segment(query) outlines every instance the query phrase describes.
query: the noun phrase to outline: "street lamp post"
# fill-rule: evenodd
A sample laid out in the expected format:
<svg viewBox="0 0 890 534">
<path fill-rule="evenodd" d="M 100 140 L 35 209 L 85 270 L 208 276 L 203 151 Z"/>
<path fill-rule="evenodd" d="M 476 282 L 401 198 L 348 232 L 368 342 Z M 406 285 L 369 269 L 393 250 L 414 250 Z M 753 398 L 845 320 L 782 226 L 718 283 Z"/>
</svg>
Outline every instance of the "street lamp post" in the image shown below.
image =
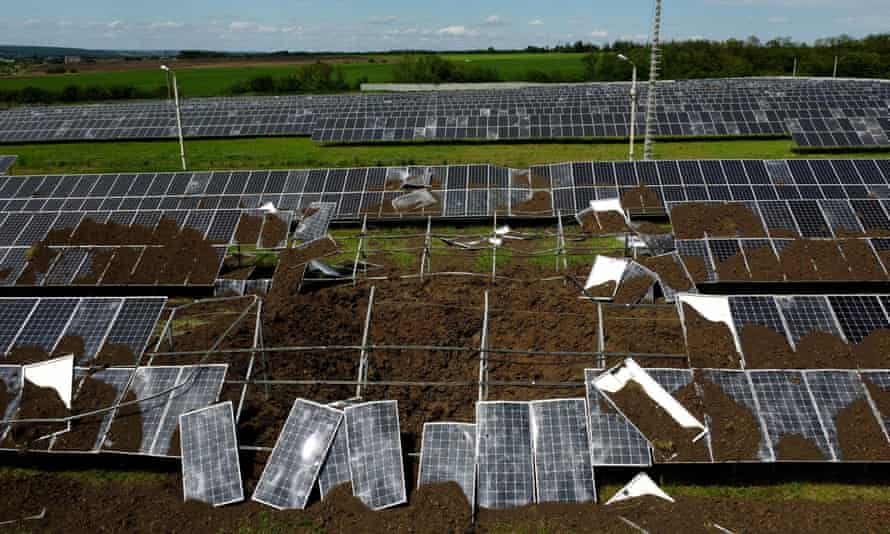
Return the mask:
<svg viewBox="0 0 890 534">
<path fill-rule="evenodd" d="M 184 144 L 184 140 L 182 126 L 181 113 L 179 100 L 177 79 L 175 73 L 167 65 L 162 65 L 160 68 L 172 77 L 173 92 L 175 104 L 177 125 L 180 148 L 180 153 L 183 172 L 187 170 L 187 164 Z"/>
<path fill-rule="evenodd" d="M 630 63 L 632 67 L 632 82 L 630 91 L 631 103 L 630 131 L 629 150 L 629 157 L 630 161 L 634 161 L 634 150 L 636 130 L 637 100 L 637 68 L 634 62 L 626 56 L 622 54 L 618 54 L 618 58 L 623 61 Z"/>
</svg>

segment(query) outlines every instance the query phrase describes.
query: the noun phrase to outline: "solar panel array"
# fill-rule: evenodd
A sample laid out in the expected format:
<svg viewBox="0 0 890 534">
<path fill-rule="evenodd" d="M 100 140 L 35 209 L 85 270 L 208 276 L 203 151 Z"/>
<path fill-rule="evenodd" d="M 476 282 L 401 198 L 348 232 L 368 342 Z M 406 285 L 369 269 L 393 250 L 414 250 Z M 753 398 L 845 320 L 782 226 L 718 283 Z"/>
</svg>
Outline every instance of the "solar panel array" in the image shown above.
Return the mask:
<svg viewBox="0 0 890 534">
<path fill-rule="evenodd" d="M 234 417 L 231 401 L 179 415 L 179 419 L 183 453 L 182 458 L 184 500 L 201 502 L 215 506 L 220 506 L 242 501 L 244 497 Z"/>
<path fill-rule="evenodd" d="M 0 155 L 0 175 L 6 174 L 9 169 L 14 164 L 17 159 L 17 156 L 12 156 Z"/>
<path fill-rule="evenodd" d="M 830 118 L 793 119 L 788 121 L 787 126 L 795 143 L 802 148 L 848 148 L 881 147 L 890 146 L 890 118 L 846 118 L 842 116 L 838 118 Z"/>
<path fill-rule="evenodd" d="M 65 336 L 79 336 L 84 342 L 84 353 L 77 363 L 86 364 L 92 362 L 107 344 L 126 344 L 138 359 L 142 354 L 166 303 L 166 297 L 152 298 L 0 298 L 0 353 L 6 354 L 17 347 L 38 346 L 51 353 Z"/>
<path fill-rule="evenodd" d="M 423 429 L 418 477 L 418 486 L 448 482 L 454 482 L 459 484 L 469 503 L 475 503 L 476 445 L 476 424 L 460 423 L 425 423 Z"/>
</svg>

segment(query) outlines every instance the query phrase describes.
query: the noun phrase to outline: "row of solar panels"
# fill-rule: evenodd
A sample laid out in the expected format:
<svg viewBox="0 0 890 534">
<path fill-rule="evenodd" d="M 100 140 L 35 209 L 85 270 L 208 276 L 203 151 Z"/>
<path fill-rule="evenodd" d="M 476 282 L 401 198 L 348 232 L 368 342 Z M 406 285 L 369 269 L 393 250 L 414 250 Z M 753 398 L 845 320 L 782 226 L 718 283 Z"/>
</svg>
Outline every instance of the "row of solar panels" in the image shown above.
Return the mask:
<svg viewBox="0 0 890 534">
<path fill-rule="evenodd" d="M 195 231 L 195 235 L 216 245 L 223 246 L 238 244 L 272 249 L 284 247 L 294 215 L 292 211 L 282 211 L 272 214 L 257 210 L 223 209 L 147 209 L 143 210 L 94 211 L 70 211 L 0 212 L 0 247 L 29 247 L 46 239 L 53 231 L 53 245 L 151 245 L 160 244 L 152 235 L 163 219 L 174 221 L 179 229 L 190 229 Z M 80 234 L 81 223 L 88 220 L 101 224 L 114 224 L 124 227 L 138 227 L 143 230 L 139 235 L 125 236 L 125 242 L 102 242 L 99 237 Z M 239 242 L 237 238 L 238 229 L 246 217 L 255 217 L 260 220 L 257 230 L 259 236 L 253 236 L 252 242 Z M 279 236 L 274 243 L 263 241 L 262 226 L 274 223 L 267 217 L 276 217 L 286 229 L 283 236 Z"/>
<path fill-rule="evenodd" d="M 17 156 L 12 156 L 0 155 L 0 175 L 4 175 L 15 162 L 17 160 Z"/>
<path fill-rule="evenodd" d="M 890 119 L 886 118 L 879 119 L 805 120 L 789 121 L 788 128 L 795 143 L 802 148 L 833 148 L 848 147 L 853 148 L 890 146 Z"/>
<path fill-rule="evenodd" d="M 125 345 L 132 351 L 136 359 L 140 358 L 166 304 L 166 298 L 141 297 L 137 298 L 0 298 L 0 354 L 6 354 L 19 347 L 38 347 L 49 354 L 54 352 L 62 339 L 67 336 L 79 337 L 83 340 L 84 353 L 78 364 L 90 364 L 106 345 Z"/>
<path fill-rule="evenodd" d="M 610 128 L 584 129 L 587 119 L 579 118 L 589 113 L 620 112 L 627 108 L 627 85 L 620 84 L 555 87 L 536 87 L 498 91 L 434 92 L 270 98 L 198 99 L 184 103 L 184 131 L 188 137 L 306 135 L 329 141 L 382 141 L 418 138 L 493 138 L 510 138 L 564 136 L 626 135 L 627 120 L 619 131 L 613 121 L 588 123 Z M 663 83 L 659 91 L 659 118 L 656 129 L 660 135 L 754 135 L 787 133 L 783 120 L 815 117 L 838 118 L 886 117 L 890 93 L 885 84 L 844 80 L 823 81 L 803 80 L 714 80 Z M 168 102 L 55 108 L 24 108 L 0 113 L 0 142 L 174 137 L 176 133 L 173 108 Z M 457 123 L 467 117 L 513 116 L 560 116 L 574 104 L 578 114 L 545 121 L 554 128 L 526 131 L 500 124 L 481 127 L 443 126 L 441 137 L 426 131 L 426 119 L 452 117 Z M 410 111 L 420 116 L 425 125 L 402 125 L 397 118 L 391 126 L 378 127 L 380 118 Z M 356 118 L 356 123 L 340 125 L 326 118 L 346 113 Z M 645 111 L 645 87 L 640 110 Z"/>
</svg>

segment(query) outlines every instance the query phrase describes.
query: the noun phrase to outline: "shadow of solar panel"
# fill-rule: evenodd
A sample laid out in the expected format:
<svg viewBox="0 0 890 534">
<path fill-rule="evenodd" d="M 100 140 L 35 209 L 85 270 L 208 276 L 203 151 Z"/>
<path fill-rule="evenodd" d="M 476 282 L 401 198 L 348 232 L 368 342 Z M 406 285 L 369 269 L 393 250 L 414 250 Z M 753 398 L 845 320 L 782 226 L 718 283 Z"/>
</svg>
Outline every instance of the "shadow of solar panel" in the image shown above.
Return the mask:
<svg viewBox="0 0 890 534">
<path fill-rule="evenodd" d="M 478 503 L 481 508 L 500 509 L 521 507 L 535 502 L 535 489 L 534 466 L 531 433 L 530 411 L 528 403 L 516 402 L 478 402 L 476 415 L 477 435 Z"/>
<path fill-rule="evenodd" d="M 538 502 L 587 502 L 596 500 L 595 482 L 588 441 L 587 417 L 584 399 L 567 399 L 536 401 L 530 403 L 537 497 Z"/>
<path fill-rule="evenodd" d="M 418 472 L 418 486 L 448 482 L 455 482 L 460 486 L 471 507 L 475 504 L 475 465 L 476 429 L 475 424 L 461 423 L 426 423 L 423 428 L 419 471 Z"/>
<path fill-rule="evenodd" d="M 398 413 L 397 401 L 381 401 L 348 407 L 345 411 L 349 465 L 353 488 L 353 494 L 372 510 L 379 510 L 407 502 Z"/>
<path fill-rule="evenodd" d="M 313 487 L 343 418 L 343 412 L 302 399 L 298 399 L 293 406 L 265 467 L 253 495 L 253 500 L 279 509 L 304 509 Z"/>
<path fill-rule="evenodd" d="M 244 500 L 233 411 L 231 401 L 220 404 L 180 415 L 179 419 L 183 453 L 182 464 L 184 500 L 189 501 L 198 501 L 218 507 Z"/>
<path fill-rule="evenodd" d="M 812 442 L 824 456 L 823 461 L 836 461 L 836 455 L 829 443 L 818 412 L 812 400 L 803 375 L 801 371 L 748 371 L 749 376 L 759 403 L 761 416 L 770 438 L 772 447 L 776 454 L 776 461 L 805 461 L 809 458 L 795 457 L 796 451 L 790 451 L 783 458 L 782 440 L 790 436 L 799 436 Z"/>
</svg>

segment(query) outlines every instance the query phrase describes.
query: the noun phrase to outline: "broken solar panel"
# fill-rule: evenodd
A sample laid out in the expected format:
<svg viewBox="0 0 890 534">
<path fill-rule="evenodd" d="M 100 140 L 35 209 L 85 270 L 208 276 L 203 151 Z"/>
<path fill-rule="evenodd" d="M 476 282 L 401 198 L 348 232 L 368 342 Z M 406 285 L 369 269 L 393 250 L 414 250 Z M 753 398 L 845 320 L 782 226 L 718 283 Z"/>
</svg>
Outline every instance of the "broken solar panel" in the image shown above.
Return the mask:
<svg viewBox="0 0 890 534">
<path fill-rule="evenodd" d="M 792 297 L 776 296 L 775 300 L 782 314 L 794 347 L 796 347 L 802 338 L 809 334 L 820 332 L 835 335 L 843 340 L 843 335 L 835 319 L 827 298 L 822 296 L 798 296 Z"/>
<path fill-rule="evenodd" d="M 890 325 L 878 297 L 872 296 L 849 295 L 847 296 L 829 296 L 828 298 L 835 315 L 848 342 L 853 343 L 859 343 L 875 330 L 890 329 Z"/>
<path fill-rule="evenodd" d="M 802 373 L 798 371 L 749 371 L 749 376 L 759 403 L 760 413 L 770 438 L 772 447 L 776 454 L 776 461 L 832 461 L 836 459 L 835 453 L 828 441 L 817 409 L 814 405 Z M 787 447 L 788 451 L 783 457 L 784 440 L 795 439 L 795 436 L 808 441 L 821 452 L 821 457 L 812 457 L 799 451 L 793 446 Z"/>
<path fill-rule="evenodd" d="M 240 468 L 239 457 L 232 403 L 230 401 L 183 414 L 179 416 L 179 425 L 183 450 L 182 463 L 184 500 L 202 502 L 216 507 L 242 501 L 244 497 Z"/>
<path fill-rule="evenodd" d="M 178 416 L 183 413 L 209 405 L 218 399 L 226 371 L 226 365 L 211 365 L 207 366 L 163 367 L 139 367 L 128 390 L 138 402 L 132 406 L 123 407 L 116 413 L 107 438 L 104 443 L 104 449 L 112 451 L 157 456 L 178 456 L 179 452 L 172 447 L 172 440 L 178 424 Z M 118 435 L 128 432 L 133 420 L 138 420 L 142 429 L 140 443 L 124 448 L 116 440 L 127 437 Z"/>
<path fill-rule="evenodd" d="M 141 359 L 144 350 L 166 303 L 166 297 L 147 298 L 130 298 L 125 300 L 113 326 L 108 333 L 106 344 L 122 345 L 128 347 L 133 353 L 136 360 L 134 364 Z"/>
<path fill-rule="evenodd" d="M 764 431 L 760 419 L 757 400 L 746 373 L 742 371 L 703 369 L 702 374 L 703 378 L 712 382 L 734 401 L 748 409 L 755 420 L 760 437 L 758 452 L 759 460 L 763 462 L 772 462 L 775 458 L 768 436 Z M 735 461 L 739 458 L 720 458 L 719 448 L 712 451 L 715 462 L 726 461 Z M 706 409 L 708 401 L 707 394 L 704 398 Z M 716 436 L 717 439 L 722 439 L 722 436 Z"/>
<path fill-rule="evenodd" d="M 535 502 L 535 488 L 534 465 L 531 435 L 530 409 L 528 403 L 518 402 L 478 402 L 476 413 L 477 435 L 478 503 L 481 508 L 500 509 L 521 507 Z"/>
<path fill-rule="evenodd" d="M 772 297 L 742 296 L 729 296 L 729 304 L 736 331 L 743 335 L 746 326 L 751 325 L 769 328 L 787 340 L 787 336 L 783 321 L 775 301 Z"/>
<path fill-rule="evenodd" d="M 280 509 L 303 509 L 306 505 L 322 465 L 326 457 L 343 418 L 343 413 L 338 410 L 298 398 L 293 406 L 265 467 L 253 495 L 253 500 Z"/>
<path fill-rule="evenodd" d="M 595 466 L 640 466 L 645 467 L 651 465 L 651 458 L 648 442 L 628 420 L 612 408 L 595 386 L 594 381 L 602 371 L 594 369 L 585 369 L 585 379 L 589 421 L 588 426 L 590 438 L 591 463 Z"/>
<path fill-rule="evenodd" d="M 339 427 L 335 434 L 333 441 L 318 476 L 319 490 L 323 499 L 331 490 L 340 485 L 351 481 L 347 440 L 346 422 L 344 421 Z"/>
<path fill-rule="evenodd" d="M 419 470 L 418 475 L 418 486 L 448 482 L 454 482 L 459 485 L 471 506 L 475 503 L 475 469 L 476 425 L 467 423 L 425 423 L 423 429 Z"/>
<path fill-rule="evenodd" d="M 878 391 L 870 390 L 869 394 L 875 404 L 877 404 L 875 400 L 875 393 L 883 392 L 886 395 L 890 395 L 890 371 L 863 371 L 860 376 L 868 388 L 876 388 Z M 879 413 L 885 434 L 890 440 L 890 406 L 882 405 L 876 407 Z"/>
<path fill-rule="evenodd" d="M 537 501 L 541 503 L 552 502 L 587 502 L 596 500 L 596 494 L 593 469 L 590 460 L 585 402 L 584 398 L 535 401 L 530 403 L 532 432 L 537 495 Z"/>
<path fill-rule="evenodd" d="M 0 365 L 0 379 L 8 397 L 8 402 L 0 416 L 4 420 L 11 420 L 18 409 L 20 403 L 21 393 L 22 375 L 21 366 L 15 365 Z M 4 440 L 11 426 L 3 423 L 0 427 L 0 441 Z"/>
<path fill-rule="evenodd" d="M 90 411 L 108 408 L 112 408 L 120 400 L 134 370 L 130 368 L 115 368 L 96 370 L 81 368 L 75 368 L 74 375 L 74 382 L 75 390 L 73 396 L 75 404 L 79 396 L 83 394 L 83 381 L 88 378 L 92 381 L 98 382 L 112 388 L 115 392 L 115 398 L 111 399 L 107 406 L 94 406 Z M 93 439 L 93 443 L 87 450 L 77 450 L 77 452 L 98 452 L 110 426 L 114 415 L 114 410 L 109 410 L 101 415 L 101 422 Z M 63 435 L 63 441 L 54 440 L 50 449 L 55 452 L 76 450 L 65 443 Z M 73 433 L 78 431 L 77 420 L 71 423 Z"/>
<path fill-rule="evenodd" d="M 845 458 L 839 438 L 837 422 L 839 414 L 857 401 L 863 401 L 868 413 L 863 415 L 867 418 L 872 415 L 871 406 L 865 403 L 867 394 L 857 371 L 828 370 L 826 371 L 809 371 L 805 373 L 807 384 L 819 413 L 829 441 L 836 452 L 838 460 L 865 460 L 869 458 Z M 870 420 L 857 420 L 857 428 L 866 425 L 879 425 L 876 417 Z M 847 436 L 848 441 L 856 438 L 853 436 Z"/>
<path fill-rule="evenodd" d="M 349 465 L 353 488 L 353 494 L 372 510 L 379 510 L 401 504 L 407 501 L 397 401 L 379 401 L 348 407 L 345 411 Z"/>
<path fill-rule="evenodd" d="M 335 215 L 337 207 L 337 203 L 321 202 L 315 202 L 310 205 L 312 213 L 301 221 L 294 235 L 294 239 L 305 242 L 309 242 L 326 237 L 329 225 Z"/>
</svg>

